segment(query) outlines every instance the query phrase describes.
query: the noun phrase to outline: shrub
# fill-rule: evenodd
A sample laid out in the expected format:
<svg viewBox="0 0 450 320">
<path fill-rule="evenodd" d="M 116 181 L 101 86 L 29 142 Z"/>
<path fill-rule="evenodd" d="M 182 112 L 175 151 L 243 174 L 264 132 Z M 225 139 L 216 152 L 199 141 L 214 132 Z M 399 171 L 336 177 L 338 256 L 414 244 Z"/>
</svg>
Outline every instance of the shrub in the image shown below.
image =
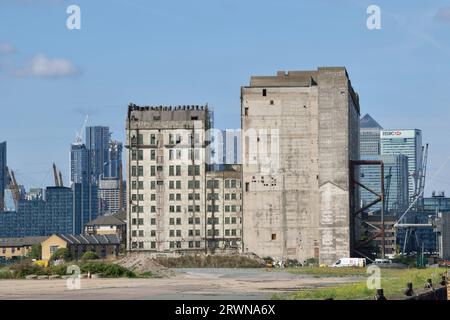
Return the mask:
<svg viewBox="0 0 450 320">
<path fill-rule="evenodd" d="M 42 248 L 41 244 L 34 244 L 36 245 L 32 245 L 30 252 L 28 254 L 28 258 L 33 259 L 40 260 L 41 258 Z"/>
<path fill-rule="evenodd" d="M 65 264 L 59 264 L 61 265 L 53 266 L 48 267 L 49 273 L 49 274 L 54 275 L 58 275 L 62 276 L 67 274 L 67 265 Z"/>
<path fill-rule="evenodd" d="M 15 277 L 14 273 L 8 270 L 0 270 L 0 279 L 14 279 Z"/>
<path fill-rule="evenodd" d="M 50 258 L 50 261 L 62 260 L 66 261 L 66 262 L 71 260 L 70 254 L 67 248 L 60 248 L 55 252 L 54 252 Z"/>
<path fill-rule="evenodd" d="M 134 273 L 128 269 L 115 264 L 111 264 L 96 262 L 90 262 L 81 265 L 81 271 L 84 273 L 90 272 L 92 274 L 99 274 L 104 277 L 109 277 L 113 278 L 120 277 L 135 277 Z"/>
<path fill-rule="evenodd" d="M 92 260 L 96 260 L 100 258 L 99 257 L 95 252 L 89 251 L 85 253 L 84 253 L 82 257 L 81 258 L 82 261 Z"/>
<path fill-rule="evenodd" d="M 29 275 L 48 275 L 48 270 L 47 270 L 41 266 L 33 264 L 31 261 L 25 260 L 15 264 L 10 267 L 10 270 L 14 272 L 14 276 L 18 278 L 23 278 Z"/>
</svg>

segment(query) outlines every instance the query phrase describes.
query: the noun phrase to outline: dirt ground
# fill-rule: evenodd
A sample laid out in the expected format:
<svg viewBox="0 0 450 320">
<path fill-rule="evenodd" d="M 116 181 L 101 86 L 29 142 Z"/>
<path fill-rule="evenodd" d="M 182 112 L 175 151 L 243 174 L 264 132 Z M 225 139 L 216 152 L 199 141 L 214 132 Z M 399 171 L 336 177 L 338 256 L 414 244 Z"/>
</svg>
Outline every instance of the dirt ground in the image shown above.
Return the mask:
<svg viewBox="0 0 450 320">
<path fill-rule="evenodd" d="M 175 269 L 176 276 L 168 278 L 154 279 L 81 279 L 81 288 L 76 290 L 69 290 L 66 284 L 66 280 L 0 280 L 0 299 L 101 299 L 166 300 L 177 300 L 190 299 L 194 300 L 235 299 L 241 300 L 250 299 L 270 299 L 273 294 L 282 294 L 292 292 L 302 288 L 311 288 L 355 281 L 359 278 L 351 277 L 337 277 L 317 278 L 313 276 L 292 274 L 282 271 L 267 271 L 263 269 Z"/>
</svg>

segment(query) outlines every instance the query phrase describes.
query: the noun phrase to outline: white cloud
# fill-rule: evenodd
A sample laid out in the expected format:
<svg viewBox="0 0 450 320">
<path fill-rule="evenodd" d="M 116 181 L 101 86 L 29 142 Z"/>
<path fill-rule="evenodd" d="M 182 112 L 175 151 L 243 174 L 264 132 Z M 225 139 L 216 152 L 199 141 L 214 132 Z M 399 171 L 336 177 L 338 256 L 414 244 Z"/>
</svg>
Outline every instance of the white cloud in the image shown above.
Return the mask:
<svg viewBox="0 0 450 320">
<path fill-rule="evenodd" d="M 63 77 L 72 76 L 78 74 L 79 70 L 70 60 L 62 58 L 49 58 L 42 54 L 38 54 L 33 57 L 26 67 L 17 71 L 16 74 L 19 76 L 25 76 L 48 77 Z"/>
<path fill-rule="evenodd" d="M 16 48 L 10 43 L 0 43 L 0 55 L 5 54 L 3 55 L 12 54 L 16 52 Z"/>
</svg>

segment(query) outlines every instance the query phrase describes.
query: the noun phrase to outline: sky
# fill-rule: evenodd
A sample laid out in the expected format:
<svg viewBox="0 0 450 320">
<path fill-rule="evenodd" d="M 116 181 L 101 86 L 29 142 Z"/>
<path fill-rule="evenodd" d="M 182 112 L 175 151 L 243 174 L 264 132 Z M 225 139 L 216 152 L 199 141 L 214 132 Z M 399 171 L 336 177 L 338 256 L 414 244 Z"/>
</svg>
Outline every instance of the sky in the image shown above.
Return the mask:
<svg viewBox="0 0 450 320">
<path fill-rule="evenodd" d="M 326 0 L 307 1 L 301 0 L 190 0 L 96 0 L 0 0 L 0 141 L 8 141 L 8 164 L 16 173 L 18 182 L 28 187 L 42 187 L 53 184 L 52 167 L 53 161 L 61 168 L 68 182 L 70 146 L 88 113 L 90 125 L 110 125 L 114 138 L 124 141 L 127 104 L 131 102 L 144 105 L 208 104 L 214 108 L 216 128 L 240 128 L 240 87 L 248 84 L 251 75 L 273 75 L 279 70 L 313 70 L 320 66 L 346 66 L 355 89 L 360 95 L 361 116 L 368 113 L 385 128 L 417 128 L 423 130 L 424 141 L 430 144 L 426 195 L 433 190 L 450 192 L 450 40 L 450 1 L 436 1 Z M 81 30 L 69 30 L 66 26 L 67 6 L 77 4 L 81 10 Z M 369 30 L 366 25 L 368 5 L 377 4 L 381 10 L 381 30 Z"/>
</svg>

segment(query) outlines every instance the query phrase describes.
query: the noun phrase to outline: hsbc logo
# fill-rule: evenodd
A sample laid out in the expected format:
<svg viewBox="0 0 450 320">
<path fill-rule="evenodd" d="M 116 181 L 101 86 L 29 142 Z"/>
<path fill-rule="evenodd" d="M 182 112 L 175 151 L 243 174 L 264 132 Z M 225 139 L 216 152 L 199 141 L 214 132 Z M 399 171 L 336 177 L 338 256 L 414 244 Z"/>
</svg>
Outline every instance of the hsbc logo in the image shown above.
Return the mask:
<svg viewBox="0 0 450 320">
<path fill-rule="evenodd" d="M 383 136 L 401 136 L 402 134 L 402 132 L 400 131 L 385 131 L 384 133 L 383 131 Z"/>
</svg>

